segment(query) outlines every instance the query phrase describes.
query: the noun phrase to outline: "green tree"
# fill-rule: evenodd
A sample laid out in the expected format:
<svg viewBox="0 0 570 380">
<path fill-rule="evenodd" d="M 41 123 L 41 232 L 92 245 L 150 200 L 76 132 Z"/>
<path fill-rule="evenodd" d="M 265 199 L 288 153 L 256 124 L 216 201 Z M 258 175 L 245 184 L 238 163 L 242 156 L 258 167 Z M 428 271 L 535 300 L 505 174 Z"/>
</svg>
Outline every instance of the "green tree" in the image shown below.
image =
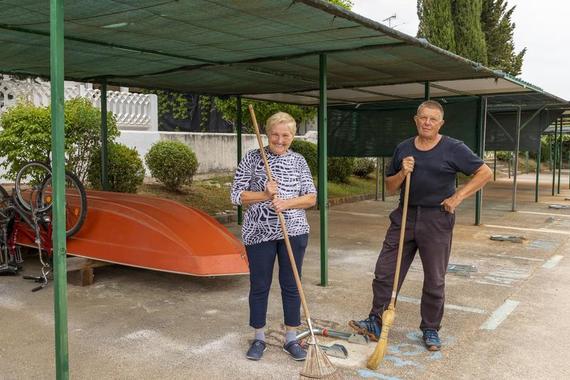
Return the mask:
<svg viewBox="0 0 570 380">
<path fill-rule="evenodd" d="M 488 63 L 490 67 L 499 69 L 516 76 L 520 74 L 525 53 L 527 48 L 522 49 L 519 53 L 515 53 L 514 48 L 513 36 L 515 25 L 511 20 L 512 15 L 516 7 L 516 5 L 508 9 L 507 1 L 499 0 L 483 0 L 481 18 L 481 25 L 486 39 Z"/>
<path fill-rule="evenodd" d="M 417 5 L 417 12 L 420 22 L 417 37 L 422 38 L 426 38 L 430 43 L 446 50 L 454 52 L 456 49 L 454 26 L 452 16 L 452 9 L 451 0 L 418 0 Z"/>
<path fill-rule="evenodd" d="M 487 64 L 487 49 L 484 35 L 481 25 L 482 0 L 452 0 L 452 12 L 454 23 L 455 36 L 456 46 L 455 53 L 462 56 L 485 65 Z"/>
<path fill-rule="evenodd" d="M 30 103 L 19 103 L 2 114 L 1 123 L 3 129 L 0 133 L 0 151 L 3 155 L 4 159 L 0 166 L 6 169 L 5 179 L 14 179 L 19 169 L 26 163 L 30 161 L 37 161 L 50 162 L 51 142 L 51 114 L 50 107 L 37 107 Z M 65 101 L 65 141 L 66 169 L 72 171 L 83 181 L 86 177 L 89 165 L 95 152 L 101 147 L 100 132 L 101 112 L 86 99 L 81 97 Z M 108 142 L 112 143 L 119 134 L 114 115 L 108 112 Z"/>
<path fill-rule="evenodd" d="M 331 3 L 347 9 L 350 10 L 354 4 L 353 5 L 353 0 L 327 0 Z"/>
<path fill-rule="evenodd" d="M 249 115 L 248 105 L 252 104 L 256 113 L 256 117 L 260 127 L 264 126 L 265 122 L 269 116 L 279 111 L 287 112 L 299 123 L 304 120 L 311 119 L 316 116 L 317 111 L 315 107 L 300 106 L 289 104 L 242 99 L 242 113 L 243 131 L 247 133 L 253 133 L 253 129 Z M 214 103 L 216 108 L 222 115 L 225 120 L 237 120 L 237 113 L 236 115 L 237 106 L 236 97 L 228 99 L 223 99 L 215 98 Z"/>
</svg>

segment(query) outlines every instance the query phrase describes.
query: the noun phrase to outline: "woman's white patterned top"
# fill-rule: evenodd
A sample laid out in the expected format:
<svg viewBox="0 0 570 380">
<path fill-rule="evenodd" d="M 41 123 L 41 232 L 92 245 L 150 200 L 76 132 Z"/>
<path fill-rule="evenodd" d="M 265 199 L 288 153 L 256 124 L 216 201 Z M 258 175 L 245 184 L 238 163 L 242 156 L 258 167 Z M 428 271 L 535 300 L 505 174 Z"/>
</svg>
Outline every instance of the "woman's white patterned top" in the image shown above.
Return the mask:
<svg viewBox="0 0 570 380">
<path fill-rule="evenodd" d="M 282 199 L 289 199 L 317 192 L 307 163 L 303 156 L 290 150 L 282 155 L 275 155 L 265 146 L 266 153 L 273 178 L 278 183 L 278 197 Z M 244 215 L 242 230 L 242 237 L 244 245 L 251 245 L 263 242 L 283 239 L 278 217 L 269 200 L 250 204 Z M 231 202 L 236 205 L 241 205 L 241 192 L 246 191 L 260 192 L 265 190 L 268 179 L 259 149 L 248 151 L 237 168 L 231 191 Z M 290 209 L 283 212 L 286 223 L 288 234 L 293 237 L 310 232 L 304 209 Z"/>
</svg>

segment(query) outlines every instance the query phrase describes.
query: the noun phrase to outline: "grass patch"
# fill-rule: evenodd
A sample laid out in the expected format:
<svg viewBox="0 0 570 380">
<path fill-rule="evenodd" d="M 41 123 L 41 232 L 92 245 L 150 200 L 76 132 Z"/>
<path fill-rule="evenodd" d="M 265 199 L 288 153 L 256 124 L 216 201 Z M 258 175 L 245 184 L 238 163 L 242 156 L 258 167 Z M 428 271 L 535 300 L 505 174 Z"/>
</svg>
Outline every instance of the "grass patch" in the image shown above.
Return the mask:
<svg viewBox="0 0 570 380">
<path fill-rule="evenodd" d="M 336 198 L 346 197 L 358 195 L 369 194 L 374 194 L 376 187 L 376 182 L 375 178 L 368 177 L 365 179 L 356 176 L 352 176 L 348 178 L 348 183 L 340 183 L 328 182 L 328 195 L 329 199 Z"/>
<path fill-rule="evenodd" d="M 200 209 L 211 215 L 215 215 L 221 212 L 234 210 L 234 206 L 230 203 L 230 188 L 233 176 L 223 176 L 199 181 L 194 181 L 191 186 L 184 186 L 180 192 L 174 192 L 167 190 L 162 184 L 143 184 L 138 190 L 138 194 L 154 196 L 173 200 L 191 207 Z M 375 178 L 361 178 L 353 176 L 349 178 L 349 182 L 340 184 L 331 182 L 328 183 L 328 193 L 329 199 L 346 197 L 365 194 L 370 194 L 375 192 Z"/>
<path fill-rule="evenodd" d="M 201 210 L 211 215 L 214 215 L 227 210 L 234 210 L 230 200 L 230 185 L 233 177 L 228 176 L 224 176 L 202 181 L 194 181 L 191 186 L 184 186 L 180 192 L 174 192 L 167 190 L 162 184 L 145 184 L 138 188 L 138 194 L 155 196 L 173 200 L 178 202 Z"/>
</svg>

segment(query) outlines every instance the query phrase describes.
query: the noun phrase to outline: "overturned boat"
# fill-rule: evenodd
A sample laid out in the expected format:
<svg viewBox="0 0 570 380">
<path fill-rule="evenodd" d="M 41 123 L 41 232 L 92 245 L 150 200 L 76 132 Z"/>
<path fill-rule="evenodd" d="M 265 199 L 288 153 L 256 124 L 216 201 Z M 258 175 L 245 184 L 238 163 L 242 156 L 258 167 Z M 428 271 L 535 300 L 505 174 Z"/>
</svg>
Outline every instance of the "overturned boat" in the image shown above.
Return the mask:
<svg viewBox="0 0 570 380">
<path fill-rule="evenodd" d="M 249 274 L 244 245 L 227 229 L 206 213 L 171 200 L 140 195 L 98 191 L 87 191 L 88 211 L 84 224 L 79 232 L 67 240 L 67 250 L 70 255 L 135 267 L 196 276 L 213 276 Z"/>
</svg>

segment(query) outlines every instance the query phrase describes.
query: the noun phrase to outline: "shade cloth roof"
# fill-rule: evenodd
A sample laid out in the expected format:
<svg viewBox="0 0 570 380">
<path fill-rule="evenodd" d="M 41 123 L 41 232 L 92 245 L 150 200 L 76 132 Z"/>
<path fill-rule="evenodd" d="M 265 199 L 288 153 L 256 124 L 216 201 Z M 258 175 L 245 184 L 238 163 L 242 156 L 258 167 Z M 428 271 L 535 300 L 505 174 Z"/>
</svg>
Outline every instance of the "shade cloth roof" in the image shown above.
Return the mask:
<svg viewBox="0 0 570 380">
<path fill-rule="evenodd" d="M 65 78 L 80 81 L 96 81 L 106 77 L 109 83 L 131 86 L 169 89 L 215 95 L 248 95 L 256 98 L 302 104 L 318 104 L 319 53 L 328 53 L 328 89 L 331 103 L 348 103 L 423 97 L 423 81 L 431 81 L 432 96 L 475 94 L 542 92 L 540 89 L 473 62 L 321 0 L 97 0 L 65 1 Z M 5 0 L 0 2 L 0 42 L 0 72 L 49 76 L 49 2 L 44 0 Z M 562 99 L 545 94 L 557 103 Z"/>
</svg>

